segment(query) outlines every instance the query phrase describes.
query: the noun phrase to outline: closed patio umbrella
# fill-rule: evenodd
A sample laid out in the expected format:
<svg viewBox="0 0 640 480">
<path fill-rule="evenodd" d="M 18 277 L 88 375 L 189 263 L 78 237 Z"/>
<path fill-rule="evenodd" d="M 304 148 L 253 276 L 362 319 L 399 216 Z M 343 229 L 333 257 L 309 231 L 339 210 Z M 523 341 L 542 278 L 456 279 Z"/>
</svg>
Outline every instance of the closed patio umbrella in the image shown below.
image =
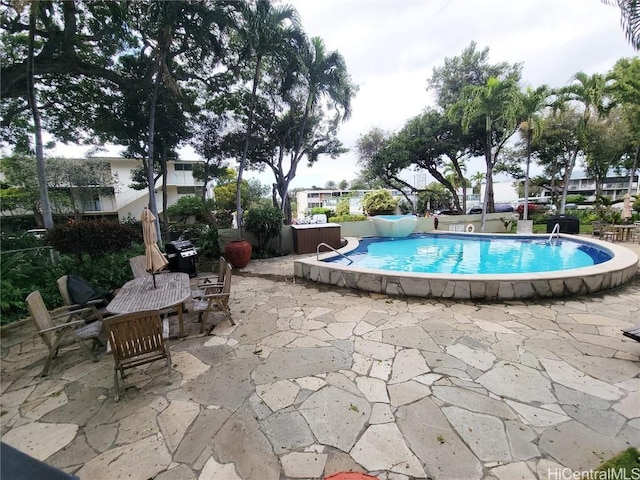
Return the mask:
<svg viewBox="0 0 640 480">
<path fill-rule="evenodd" d="M 624 200 L 623 207 L 621 215 L 623 221 L 632 218 L 631 202 L 631 198 L 629 194 L 628 193 L 624 195 Z"/>
<path fill-rule="evenodd" d="M 143 238 L 145 246 L 146 270 L 153 274 L 161 270 L 168 265 L 168 261 L 161 252 L 157 244 L 157 239 L 155 227 L 155 217 L 147 207 L 145 207 L 142 214 L 141 219 L 143 227 Z M 155 286 L 155 275 L 154 277 L 154 288 Z"/>
</svg>

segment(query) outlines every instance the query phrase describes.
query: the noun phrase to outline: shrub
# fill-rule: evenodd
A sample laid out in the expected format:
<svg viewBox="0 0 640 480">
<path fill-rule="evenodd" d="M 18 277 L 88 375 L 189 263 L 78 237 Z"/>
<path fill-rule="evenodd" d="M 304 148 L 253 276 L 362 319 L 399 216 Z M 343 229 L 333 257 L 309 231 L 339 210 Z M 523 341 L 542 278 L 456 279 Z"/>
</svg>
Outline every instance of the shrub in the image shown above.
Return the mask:
<svg viewBox="0 0 640 480">
<path fill-rule="evenodd" d="M 345 199 L 339 201 L 336 207 L 335 214 L 336 216 L 340 216 L 349 215 L 350 213 L 350 204 L 349 200 Z"/>
<path fill-rule="evenodd" d="M 2 239 L 1 247 L 2 251 L 16 250 L 23 249 L 40 247 L 45 245 L 44 239 L 40 239 L 33 235 L 26 233 L 22 234 L 12 238 Z"/>
<path fill-rule="evenodd" d="M 40 291 L 49 310 L 64 304 L 57 288 L 56 281 L 62 275 L 73 274 L 83 277 L 98 291 L 106 292 L 121 286 L 132 277 L 128 261 L 130 257 L 144 254 L 144 245 L 136 244 L 124 250 L 105 254 L 99 257 L 91 257 L 87 255 L 61 255 L 59 259 L 53 259 L 48 249 L 43 249 L 22 253 L 2 255 L 0 286 L 1 296 L 0 300 L 1 316 L 1 324 L 9 323 L 28 316 L 28 310 L 24 300 L 29 293 L 35 290 Z"/>
<path fill-rule="evenodd" d="M 579 194 L 570 194 L 572 195 L 567 195 L 566 199 L 566 203 L 576 204 L 580 204 L 584 203 L 586 199 L 583 195 Z"/>
<path fill-rule="evenodd" d="M 327 216 L 327 219 L 330 215 L 334 215 L 334 210 L 330 208 L 320 207 L 313 207 L 310 212 L 311 215 L 321 215 L 323 214 Z"/>
<path fill-rule="evenodd" d="M 526 218 L 531 219 L 533 215 L 538 209 L 538 208 L 535 204 L 529 203 L 528 202 L 527 209 L 528 213 Z M 522 221 L 523 217 L 524 209 L 524 204 L 519 204 L 516 210 L 519 215 L 519 217 Z"/>
<path fill-rule="evenodd" d="M 401 213 L 404 215 L 408 214 L 412 212 L 412 205 L 411 205 L 405 200 L 403 200 L 399 202 L 398 207 Z"/>
<path fill-rule="evenodd" d="M 281 210 L 272 206 L 266 206 L 251 209 L 245 213 L 244 220 L 244 226 L 246 230 L 254 234 L 258 242 L 258 249 L 264 250 L 269 241 L 278 236 L 281 232 L 282 227 L 284 223 L 285 216 Z"/>
<path fill-rule="evenodd" d="M 329 218 L 329 221 L 332 222 L 340 223 L 349 222 L 366 221 L 367 219 L 366 215 L 356 214 L 354 215 L 337 215 Z"/>
<path fill-rule="evenodd" d="M 220 257 L 220 250 L 218 229 L 212 225 L 202 225 L 197 231 L 193 229 L 193 235 L 190 239 L 197 248 L 199 255 L 202 255 L 206 259 L 212 259 Z"/>
<path fill-rule="evenodd" d="M 387 190 L 380 189 L 364 194 L 362 201 L 362 206 L 365 212 L 369 215 L 391 214 L 395 211 L 398 201 L 393 199 L 390 192 Z"/>
<path fill-rule="evenodd" d="M 129 247 L 134 243 L 142 243 L 142 229 L 129 224 L 122 224 L 107 220 L 99 220 L 97 221 L 78 221 L 68 225 L 54 227 L 47 236 L 46 241 L 61 253 L 75 255 L 79 257 L 85 254 L 93 258 L 101 257 L 107 253 L 120 251 Z"/>
<path fill-rule="evenodd" d="M 196 196 L 185 196 L 178 199 L 176 203 L 167 208 L 167 215 L 174 217 L 178 217 L 180 223 L 185 223 L 189 217 L 194 217 L 197 222 L 205 222 L 209 220 L 211 216 L 209 206 L 205 204 L 201 198 Z"/>
<path fill-rule="evenodd" d="M 530 217 L 529 218 L 534 221 L 532 222 L 535 224 L 544 224 L 546 225 L 548 218 L 544 213 L 540 213 L 536 212 Z"/>
</svg>

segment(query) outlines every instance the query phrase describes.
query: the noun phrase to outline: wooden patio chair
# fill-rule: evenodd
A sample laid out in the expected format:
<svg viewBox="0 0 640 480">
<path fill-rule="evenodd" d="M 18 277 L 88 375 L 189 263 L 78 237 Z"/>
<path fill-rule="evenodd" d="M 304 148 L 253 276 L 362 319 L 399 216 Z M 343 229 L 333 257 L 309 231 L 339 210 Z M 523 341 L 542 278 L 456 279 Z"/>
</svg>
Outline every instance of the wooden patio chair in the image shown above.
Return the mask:
<svg viewBox="0 0 640 480">
<path fill-rule="evenodd" d="M 606 224 L 605 222 L 597 221 L 593 221 L 592 224 L 592 235 L 595 236 L 601 236 L 603 230 Z"/>
<path fill-rule="evenodd" d="M 198 299 L 194 300 L 193 310 L 199 312 L 199 321 L 201 325 L 200 333 L 204 332 L 205 328 L 205 321 L 209 314 L 219 310 L 229 320 L 232 325 L 236 325 L 231 315 L 229 304 L 232 274 L 232 267 L 230 263 L 226 263 L 225 267 L 222 288 L 216 285 L 198 284 L 197 287 L 203 290 L 204 294 Z M 206 333 L 210 334 L 216 324 L 212 324 Z"/>
<path fill-rule="evenodd" d="M 120 395 L 120 387 L 118 379 L 118 371 L 123 381 L 125 377 L 125 370 L 129 369 L 158 360 L 166 359 L 168 383 L 171 383 L 171 357 L 169 347 L 163 334 L 163 324 L 158 311 L 141 311 L 125 314 L 112 316 L 104 320 L 104 324 L 107 330 L 108 339 L 114 359 L 114 373 L 115 401 L 119 401 Z"/>
<path fill-rule="evenodd" d="M 66 308 L 54 310 L 54 316 L 48 311 L 39 291 L 34 291 L 27 296 L 26 302 L 38 334 L 50 350 L 44 366 L 41 376 L 48 375 L 52 361 L 57 355 L 60 348 L 77 343 L 84 352 L 86 356 L 95 362 L 99 361 L 93 351 L 86 345 L 85 340 L 91 340 L 94 345 L 98 344 L 103 345 L 99 337 L 103 322 L 98 321 L 85 325 L 84 319 L 68 320 L 82 314 L 84 310 L 90 313 L 91 309 L 80 309 L 72 311 Z M 55 324 L 54 320 L 64 319 L 65 323 Z"/>
<path fill-rule="evenodd" d="M 68 275 L 64 275 L 56 280 L 58 288 L 60 294 L 66 307 L 73 311 L 77 311 L 81 309 L 90 310 L 78 315 L 79 319 L 83 319 L 87 324 L 95 320 L 103 321 L 103 315 L 107 313 L 105 309 L 107 303 L 106 299 L 102 298 L 88 301 L 83 305 L 77 304 L 72 300 L 67 287 L 68 283 Z"/>
<path fill-rule="evenodd" d="M 606 224 L 601 227 L 600 233 L 600 237 L 602 240 L 614 242 L 618 240 L 616 231 L 615 230 L 613 224 L 607 225 L 609 224 Z"/>
<path fill-rule="evenodd" d="M 139 256 L 133 257 L 129 259 L 130 268 L 131 268 L 134 278 L 137 278 L 145 276 L 149 276 L 152 274 L 146 270 L 146 258 L 143 254 Z"/>
<path fill-rule="evenodd" d="M 224 257 L 220 256 L 218 261 L 217 276 L 197 277 L 197 288 L 192 293 L 192 298 L 197 299 L 201 298 L 205 293 L 205 287 L 208 293 L 212 293 L 221 292 L 224 284 L 224 278 L 227 262 Z"/>
</svg>

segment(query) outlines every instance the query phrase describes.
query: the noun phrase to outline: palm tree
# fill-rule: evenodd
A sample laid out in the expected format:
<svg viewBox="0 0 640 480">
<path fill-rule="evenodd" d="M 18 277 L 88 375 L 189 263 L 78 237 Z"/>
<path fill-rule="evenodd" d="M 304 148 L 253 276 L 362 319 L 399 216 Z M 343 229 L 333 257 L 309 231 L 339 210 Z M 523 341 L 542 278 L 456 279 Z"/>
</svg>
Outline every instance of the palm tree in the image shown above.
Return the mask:
<svg viewBox="0 0 640 480">
<path fill-rule="evenodd" d="M 463 176 L 467 169 L 464 159 L 453 161 L 446 161 L 443 167 L 443 174 L 455 190 L 455 195 L 459 197 L 458 193 L 458 189 L 463 188 L 463 195 L 462 209 L 464 214 L 466 211 L 466 197 L 467 179 Z"/>
<path fill-rule="evenodd" d="M 617 4 L 621 11 L 621 23 L 626 35 L 627 39 L 636 50 L 640 50 L 640 1 L 636 0 L 601 0 L 607 5 Z"/>
<path fill-rule="evenodd" d="M 481 186 L 482 182 L 485 178 L 485 174 L 481 172 L 476 172 L 476 173 L 472 175 L 470 179 L 472 183 L 473 187 L 473 193 L 478 194 L 482 193 L 481 192 Z"/>
<path fill-rule="evenodd" d="M 527 157 L 525 175 L 523 220 L 528 220 L 529 177 L 530 173 L 531 151 L 531 146 L 534 136 L 538 136 L 542 128 L 542 120 L 538 114 L 548 106 L 548 99 L 551 93 L 550 89 L 545 84 L 534 89 L 528 86 L 526 90 L 522 95 L 521 102 L 522 114 L 525 119 L 520 125 L 521 132 L 525 137 L 527 148 Z"/>
<path fill-rule="evenodd" d="M 583 72 L 579 72 L 574 75 L 572 83 L 559 91 L 560 95 L 559 102 L 564 103 L 571 101 L 582 104 L 583 111 L 576 128 L 576 138 L 572 155 L 569 164 L 565 169 L 563 179 L 563 189 L 559 213 L 564 215 L 569 184 L 578 153 L 586 147 L 586 129 L 591 116 L 595 114 L 600 118 L 604 117 L 613 106 L 610 96 L 612 90 L 607 77 L 597 73 L 590 76 Z"/>
<path fill-rule="evenodd" d="M 242 238 L 242 220 L 241 189 L 243 172 L 246 165 L 255 112 L 256 97 L 264 61 L 269 58 L 277 61 L 285 59 L 290 56 L 292 48 L 302 43 L 304 36 L 300 28 L 300 24 L 297 12 L 294 7 L 287 5 L 275 6 L 268 0 L 259 0 L 255 3 L 242 2 L 239 7 L 242 20 L 242 24 L 238 32 L 239 40 L 242 46 L 241 56 L 249 61 L 252 65 L 252 72 L 251 91 L 243 151 L 239 164 L 236 188 L 236 210 L 239 238 Z"/>
<path fill-rule="evenodd" d="M 486 189 L 483 201 L 483 211 L 481 219 L 481 231 L 484 231 L 486 212 L 494 212 L 493 185 L 493 172 L 500 150 L 516 130 L 520 99 L 517 82 L 513 75 L 503 80 L 491 76 L 485 85 L 466 87 L 462 102 L 454 108 L 462 108 L 462 126 L 465 133 L 469 131 L 472 125 L 477 122 L 483 122 L 483 134 L 482 143 L 485 157 L 486 169 Z"/>
<path fill-rule="evenodd" d="M 357 88 L 351 82 L 343 56 L 337 51 L 327 52 L 323 40 L 319 37 L 314 37 L 305 44 L 295 63 L 290 63 L 293 67 L 301 69 L 300 79 L 302 90 L 305 94 L 304 103 L 304 111 L 297 127 L 298 131 L 291 155 L 291 166 L 287 175 L 276 175 L 278 192 L 282 200 L 282 212 L 288 211 L 287 203 L 288 199 L 287 194 L 290 182 L 294 178 L 297 166 L 305 153 L 305 139 L 309 134 L 308 123 L 319 103 L 325 97 L 329 99 L 336 112 L 335 122 L 348 120 L 351 114 L 351 100 L 355 94 Z M 290 71 L 289 75 L 295 73 Z"/>
</svg>

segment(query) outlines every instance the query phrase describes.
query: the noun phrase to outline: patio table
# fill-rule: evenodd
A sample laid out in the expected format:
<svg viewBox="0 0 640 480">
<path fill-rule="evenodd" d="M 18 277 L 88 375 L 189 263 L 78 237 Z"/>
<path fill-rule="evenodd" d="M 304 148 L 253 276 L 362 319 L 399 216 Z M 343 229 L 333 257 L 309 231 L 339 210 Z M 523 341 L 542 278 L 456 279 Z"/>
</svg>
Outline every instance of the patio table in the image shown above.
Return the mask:
<svg viewBox="0 0 640 480">
<path fill-rule="evenodd" d="M 124 284 L 106 308 L 108 312 L 116 314 L 129 313 L 137 311 L 152 310 L 160 311 L 170 309 L 177 308 L 179 324 L 179 336 L 185 336 L 183 316 L 183 302 L 190 298 L 191 294 L 189 275 L 185 273 L 161 273 L 155 275 L 155 288 L 153 276 L 145 276 L 136 278 Z"/>
<path fill-rule="evenodd" d="M 613 225 L 613 229 L 615 234 L 616 239 L 620 241 L 630 241 L 632 230 L 637 227 L 632 224 L 629 225 Z"/>
</svg>

